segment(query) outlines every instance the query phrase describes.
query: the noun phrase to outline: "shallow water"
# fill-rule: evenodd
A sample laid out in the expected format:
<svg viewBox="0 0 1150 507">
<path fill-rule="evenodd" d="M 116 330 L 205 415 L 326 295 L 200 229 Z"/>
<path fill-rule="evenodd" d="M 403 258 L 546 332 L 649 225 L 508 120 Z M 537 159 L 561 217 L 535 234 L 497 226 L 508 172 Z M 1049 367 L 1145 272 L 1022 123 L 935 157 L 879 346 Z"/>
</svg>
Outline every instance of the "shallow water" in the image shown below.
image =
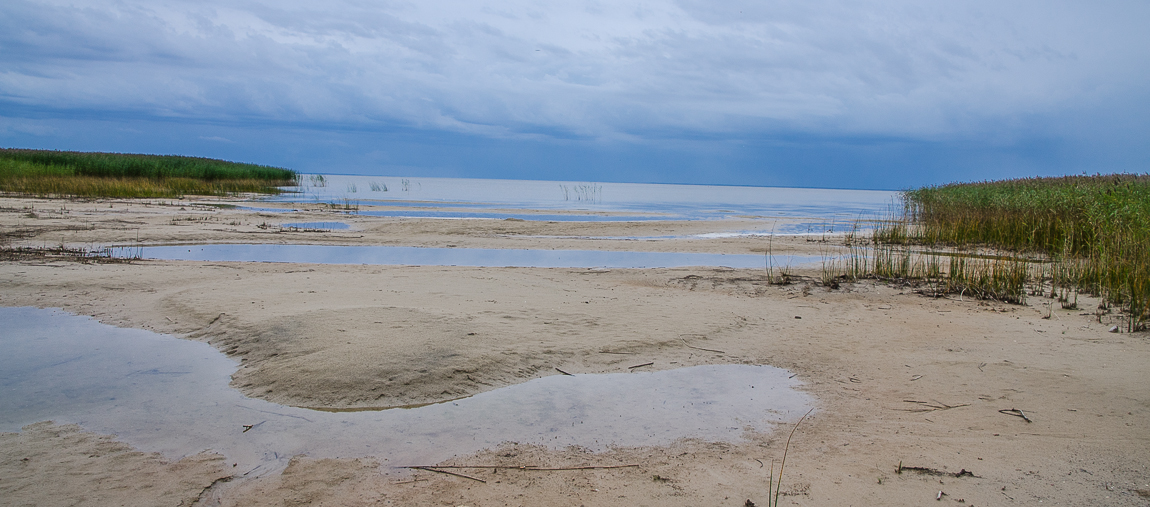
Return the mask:
<svg viewBox="0 0 1150 507">
<path fill-rule="evenodd" d="M 455 211 L 416 211 L 386 216 L 409 216 L 515 218 L 530 220 L 699 220 L 738 217 L 811 217 L 829 220 L 850 221 L 859 218 L 867 219 L 887 214 L 898 193 L 889 191 L 624 183 L 602 183 L 450 178 L 411 178 L 334 175 L 324 175 L 325 186 L 316 186 L 306 174 L 301 187 L 284 187 L 291 192 L 268 198 L 269 201 L 304 203 L 369 204 L 455 208 Z M 598 212 L 623 212 L 649 214 L 653 217 L 630 217 L 579 215 L 559 215 L 551 217 L 470 211 L 479 208 L 501 208 Z"/>
<path fill-rule="evenodd" d="M 714 441 L 737 441 L 745 430 L 769 430 L 775 423 L 797 420 L 812 404 L 812 398 L 794 389 L 799 383 L 785 370 L 767 366 L 730 365 L 702 366 L 654 372 L 545 377 L 458 400 L 416 408 L 334 413 L 290 407 L 245 397 L 227 385 L 238 364 L 206 344 L 140 330 L 116 328 L 58 310 L 27 308 L 0 308 L 5 328 L 0 343 L 0 431 L 16 431 L 24 424 L 51 419 L 59 423 L 80 423 L 88 430 L 113 434 L 143 450 L 178 457 L 210 448 L 225 455 L 243 471 L 276 469 L 292 456 L 305 453 L 314 457 L 378 456 L 387 465 L 429 464 L 510 441 L 558 448 L 574 445 L 601 451 L 609 446 L 665 445 L 683 437 Z"/>
<path fill-rule="evenodd" d="M 205 245 L 139 247 L 112 249 L 112 255 L 123 258 L 138 257 L 146 259 L 206 261 L 281 262 L 331 264 L 414 265 L 500 267 L 630 268 L 648 268 L 698 266 L 720 266 L 736 268 L 765 268 L 770 261 L 773 266 L 816 264 L 823 260 L 818 256 L 774 256 L 769 259 L 764 255 L 613 251 L 440 248 L 376 246 L 293 245 L 271 244 L 211 244 Z"/>
<path fill-rule="evenodd" d="M 295 223 L 285 223 L 280 225 L 281 228 L 293 229 L 316 230 L 345 230 L 350 228 L 349 224 L 338 222 L 299 222 Z"/>
</svg>

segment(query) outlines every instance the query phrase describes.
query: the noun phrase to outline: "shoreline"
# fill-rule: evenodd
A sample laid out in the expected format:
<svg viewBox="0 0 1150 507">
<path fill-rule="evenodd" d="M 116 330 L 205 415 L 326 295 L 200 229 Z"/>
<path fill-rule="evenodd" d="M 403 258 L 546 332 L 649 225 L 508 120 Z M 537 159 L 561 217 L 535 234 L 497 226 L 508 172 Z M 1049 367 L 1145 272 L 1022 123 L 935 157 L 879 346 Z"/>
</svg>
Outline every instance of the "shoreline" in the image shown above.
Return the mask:
<svg viewBox="0 0 1150 507">
<path fill-rule="evenodd" d="M 295 406 L 342 408 L 418 403 L 480 392 L 555 373 L 555 366 L 576 374 L 614 371 L 632 357 L 655 363 L 655 370 L 702 364 L 766 364 L 794 371 L 821 408 L 796 432 L 787 461 L 783 501 L 801 505 L 918 504 L 944 491 L 942 500 L 973 505 L 1025 503 L 1144 505 L 1150 492 L 1150 437 L 1144 429 L 1150 422 L 1150 348 L 1145 333 L 1114 333 L 1082 311 L 1046 307 L 1049 300 L 1033 295 L 1026 305 L 926 297 L 906 288 L 862 280 L 833 291 L 805 284 L 769 285 L 762 269 L 680 268 L 653 269 L 487 268 L 141 261 L 124 265 L 27 260 L 0 262 L 4 306 L 57 307 L 115 325 L 147 329 L 203 341 L 243 362 L 231 385 L 250 396 Z M 449 462 L 460 464 L 575 464 L 639 462 L 640 467 L 539 473 L 509 472 L 486 484 L 441 474 L 381 469 L 373 459 L 296 459 L 281 473 L 219 486 L 220 505 L 268 505 L 291 498 L 431 504 L 451 497 L 453 504 L 618 505 L 648 502 L 666 505 L 742 505 L 746 498 L 765 505 L 766 462 L 781 456 L 784 432 L 754 434 L 736 445 L 686 441 L 664 447 L 616 449 L 601 453 L 506 444 Z M 98 244 L 172 241 L 249 242 L 517 248 L 521 247 L 728 253 L 818 253 L 835 245 L 808 237 L 740 238 L 640 241 L 532 237 L 540 231 L 620 235 L 717 232 L 735 222 L 575 222 L 457 221 L 349 217 L 361 230 L 329 233 L 271 232 L 257 228 L 268 214 L 232 209 L 194 209 L 119 201 L 68 202 L 0 197 L 0 222 L 6 231 L 28 231 L 26 237 L 9 236 L 13 245 Z M 966 469 L 977 478 L 895 472 L 899 464 L 953 473 Z M 281 221 L 331 221 L 332 213 L 301 212 Z M 690 335 L 721 355 L 683 347 L 681 336 Z M 1013 408 L 1025 409 L 1033 424 L 999 411 Z M 70 464 L 69 449 L 55 446 L 55 460 Z M 60 211 L 22 208 L 47 202 Z M 5 455 L 4 466 L 19 466 L 19 459 Z M 15 487 L 33 495 L 34 485 Z M 632 352 L 621 357 L 602 350 Z"/>
</svg>

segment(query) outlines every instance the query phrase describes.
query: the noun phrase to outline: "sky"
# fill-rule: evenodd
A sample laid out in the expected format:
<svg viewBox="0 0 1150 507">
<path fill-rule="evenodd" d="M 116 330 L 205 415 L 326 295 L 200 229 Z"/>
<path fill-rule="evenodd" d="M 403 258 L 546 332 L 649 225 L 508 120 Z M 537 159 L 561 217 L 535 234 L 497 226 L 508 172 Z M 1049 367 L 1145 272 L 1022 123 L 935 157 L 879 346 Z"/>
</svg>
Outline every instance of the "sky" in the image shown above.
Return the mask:
<svg viewBox="0 0 1150 507">
<path fill-rule="evenodd" d="M 203 0 L 5 0 L 0 3 L 0 147 L 192 155 L 286 167 L 310 173 L 887 189 L 1001 178 L 1150 171 L 1150 1 L 860 1 L 684 0 L 541 1 Z"/>
</svg>

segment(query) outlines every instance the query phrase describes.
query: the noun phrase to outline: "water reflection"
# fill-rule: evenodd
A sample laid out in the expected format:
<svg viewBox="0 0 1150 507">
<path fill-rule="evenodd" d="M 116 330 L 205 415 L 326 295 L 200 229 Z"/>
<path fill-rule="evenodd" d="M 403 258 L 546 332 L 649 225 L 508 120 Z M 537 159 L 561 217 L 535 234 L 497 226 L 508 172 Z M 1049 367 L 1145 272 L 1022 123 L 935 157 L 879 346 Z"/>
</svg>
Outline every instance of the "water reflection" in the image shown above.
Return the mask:
<svg viewBox="0 0 1150 507">
<path fill-rule="evenodd" d="M 721 266 L 735 268 L 764 268 L 770 262 L 773 266 L 817 264 L 823 260 L 818 256 L 779 255 L 769 258 L 765 255 L 659 252 L 505 249 L 401 247 L 381 246 L 286 245 L 280 244 L 212 244 L 204 245 L 113 248 L 112 255 L 123 258 L 139 257 L 147 259 L 209 261 L 282 262 L 330 264 L 417 265 L 493 267 L 633 268 L 655 268 L 697 266 Z"/>
<path fill-rule="evenodd" d="M 294 223 L 285 223 L 280 225 L 281 228 L 290 229 L 315 230 L 342 230 L 349 229 L 350 225 L 340 222 L 298 222 Z"/>
<path fill-rule="evenodd" d="M 223 453 L 246 469 L 279 467 L 289 456 L 306 453 L 314 457 L 379 456 L 387 465 L 429 464 L 510 441 L 560 447 L 575 445 L 601 450 L 609 446 L 665 445 L 684 436 L 716 441 L 736 441 L 745 429 L 768 430 L 773 423 L 797 419 L 813 401 L 793 388 L 797 385 L 786 370 L 765 366 L 732 365 L 702 366 L 657 372 L 547 377 L 449 402 L 410 409 L 331 413 L 284 406 L 245 397 L 227 385 L 236 364 L 208 345 L 141 330 L 116 328 L 57 310 L 0 307 L 0 318 L 6 325 L 0 345 L 0 430 L 15 431 L 22 425 L 43 420 L 80 423 L 89 430 L 113 434 L 143 450 L 181 456 L 209 449 Z"/>
<path fill-rule="evenodd" d="M 623 212 L 649 214 L 653 217 L 627 217 L 626 220 L 692 220 L 728 218 L 809 217 L 842 221 L 873 218 L 887 213 L 898 194 L 890 191 L 622 183 L 603 183 L 445 178 L 409 178 L 370 176 L 325 175 L 322 180 L 304 176 L 300 187 L 285 187 L 289 192 L 267 199 L 272 201 L 298 203 L 328 203 L 342 205 L 376 205 L 451 208 L 457 211 L 413 211 L 406 214 L 390 211 L 388 216 L 478 217 L 486 211 L 464 211 L 470 208 L 501 208 L 598 212 Z M 537 215 L 518 216 L 526 220 L 620 220 L 620 217 L 597 217 L 586 214 L 578 218 L 565 215 L 543 218 Z"/>
</svg>

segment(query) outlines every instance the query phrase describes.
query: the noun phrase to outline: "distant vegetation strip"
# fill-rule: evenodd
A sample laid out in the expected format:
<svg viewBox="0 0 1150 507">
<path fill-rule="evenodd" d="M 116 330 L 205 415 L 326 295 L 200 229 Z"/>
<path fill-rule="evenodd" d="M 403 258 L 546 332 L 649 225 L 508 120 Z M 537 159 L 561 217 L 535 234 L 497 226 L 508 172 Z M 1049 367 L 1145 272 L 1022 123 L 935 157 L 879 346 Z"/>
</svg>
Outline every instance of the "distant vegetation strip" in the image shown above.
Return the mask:
<svg viewBox="0 0 1150 507">
<path fill-rule="evenodd" d="M 1107 303 L 1120 306 L 1130 318 L 1130 329 L 1144 328 L 1150 317 L 1150 174 L 1116 174 L 1023 179 L 973 183 L 958 183 L 904 191 L 904 217 L 879 228 L 874 235 L 876 245 L 914 245 L 931 249 L 944 248 L 1002 250 L 1045 261 L 1049 267 L 1039 271 L 1035 281 L 1033 266 L 1023 269 L 1024 260 L 995 259 L 991 262 L 1004 264 L 1001 271 L 1019 295 L 1025 295 L 1021 283 L 1049 282 L 1052 292 L 1074 290 L 1102 296 Z M 951 260 L 949 273 L 943 265 L 932 269 L 944 280 L 960 279 L 965 265 L 980 265 L 976 262 Z M 1065 301 L 1067 296 L 1062 292 L 1058 297 Z"/>
<path fill-rule="evenodd" d="M 176 197 L 187 195 L 223 195 L 243 192 L 278 193 L 276 187 L 296 184 L 297 173 L 287 169 L 197 157 L 14 149 L 0 149 L 0 191 L 39 195 L 66 195 L 88 197 Z"/>
</svg>

